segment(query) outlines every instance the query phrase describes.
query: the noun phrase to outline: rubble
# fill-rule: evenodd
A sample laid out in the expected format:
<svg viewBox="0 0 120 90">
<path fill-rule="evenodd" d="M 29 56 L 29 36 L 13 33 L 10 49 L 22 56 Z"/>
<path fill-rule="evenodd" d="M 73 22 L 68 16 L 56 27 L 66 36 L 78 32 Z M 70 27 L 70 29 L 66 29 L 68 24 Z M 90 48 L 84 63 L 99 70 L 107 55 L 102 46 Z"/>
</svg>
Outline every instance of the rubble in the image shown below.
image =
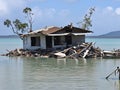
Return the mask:
<svg viewBox="0 0 120 90">
<path fill-rule="evenodd" d="M 10 50 L 12 51 L 7 50 L 8 52 L 8 53 L 1 55 L 4 56 L 18 56 L 33 57 L 50 57 L 59 58 L 57 57 L 64 58 L 89 58 L 104 57 L 102 58 L 109 57 L 120 57 L 120 49 L 112 51 L 105 51 L 99 48 L 100 47 L 95 47 L 93 42 L 89 42 L 91 43 L 83 43 L 80 45 L 74 46 L 60 50 L 44 49 L 46 50 L 41 49 L 43 50 L 39 49 L 35 50 L 28 50 L 20 49 Z"/>
<path fill-rule="evenodd" d="M 102 50 L 99 48 L 97 47 L 96 49 L 93 45 L 95 44 L 91 42 L 92 43 L 83 43 L 83 44 L 71 47 L 64 50 L 61 52 L 63 53 L 67 56 L 65 57 L 72 58 L 87 58 L 92 57 L 90 58 L 97 57 L 101 57 L 102 55 Z M 53 54 L 56 55 L 56 53 Z M 59 58 L 59 55 L 58 56 Z"/>
</svg>

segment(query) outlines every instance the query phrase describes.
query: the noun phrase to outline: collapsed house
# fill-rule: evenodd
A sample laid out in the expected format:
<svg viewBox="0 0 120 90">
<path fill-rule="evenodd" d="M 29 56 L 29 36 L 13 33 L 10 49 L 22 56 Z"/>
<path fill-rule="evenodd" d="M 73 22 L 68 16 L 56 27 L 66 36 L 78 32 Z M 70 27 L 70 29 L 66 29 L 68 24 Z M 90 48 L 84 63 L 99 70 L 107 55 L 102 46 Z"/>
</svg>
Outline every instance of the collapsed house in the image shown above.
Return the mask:
<svg viewBox="0 0 120 90">
<path fill-rule="evenodd" d="M 21 37 L 23 37 L 23 49 L 28 50 L 26 49 L 30 50 L 43 49 L 49 49 L 53 50 L 54 48 L 54 50 L 58 49 L 62 49 L 76 45 L 81 44 L 85 42 L 85 35 L 88 33 L 92 33 L 92 31 L 86 30 L 76 27 L 75 28 L 72 24 L 67 26 L 66 26 L 62 28 L 53 26 L 49 27 L 48 27 L 41 29 L 31 32 L 27 33 L 29 34 L 25 34 Z"/>
<path fill-rule="evenodd" d="M 92 33 L 92 31 L 86 30 L 76 27 L 75 27 L 71 24 L 72 25 L 68 25 L 62 28 L 56 27 L 54 26 L 48 27 L 34 31 L 30 32 L 26 34 L 22 35 L 23 41 L 23 49 L 19 49 L 11 50 L 12 51 L 6 50 L 9 52 L 6 54 L 2 54 L 5 56 L 28 56 L 26 57 L 32 56 L 39 57 L 43 56 L 52 57 L 72 58 L 84 58 L 91 57 L 89 58 L 98 57 L 116 57 L 114 58 L 119 57 L 120 59 L 120 50 L 108 51 L 101 50 L 101 49 L 97 47 L 97 48 L 95 47 L 93 42 L 87 43 L 89 42 L 85 42 L 85 38 L 86 34 L 91 33 Z"/>
</svg>

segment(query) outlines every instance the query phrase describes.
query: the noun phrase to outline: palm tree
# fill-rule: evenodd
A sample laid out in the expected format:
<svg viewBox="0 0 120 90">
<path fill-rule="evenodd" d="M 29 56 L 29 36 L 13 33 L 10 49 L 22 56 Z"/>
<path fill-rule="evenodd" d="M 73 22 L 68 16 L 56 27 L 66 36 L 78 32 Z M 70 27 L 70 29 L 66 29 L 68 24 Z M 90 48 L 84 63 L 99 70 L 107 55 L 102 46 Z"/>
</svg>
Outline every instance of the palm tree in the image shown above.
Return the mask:
<svg viewBox="0 0 120 90">
<path fill-rule="evenodd" d="M 4 21 L 4 25 L 8 27 L 11 27 L 14 33 L 16 33 L 14 28 L 11 22 L 11 20 L 7 19 Z"/>
<path fill-rule="evenodd" d="M 22 40 L 21 34 L 22 34 L 26 31 L 27 31 L 28 24 L 26 23 L 19 22 L 21 21 L 17 19 L 15 21 L 11 22 L 11 20 L 7 19 L 4 21 L 4 25 L 8 27 L 11 27 L 13 31 L 13 33 L 17 34 Z"/>
<path fill-rule="evenodd" d="M 16 20 L 12 21 L 8 19 L 5 20 L 4 23 L 5 26 L 13 28 L 12 29 L 13 33 L 17 34 L 22 40 L 21 34 L 22 34 L 27 31 L 28 32 L 31 32 L 32 30 L 32 25 L 33 21 L 32 18 L 33 12 L 32 14 L 32 9 L 28 7 L 27 6 L 24 10 L 23 8 L 23 13 L 27 14 L 26 15 L 27 20 L 28 18 L 28 23 L 23 23 L 18 19 L 14 19 Z M 29 27 L 29 31 L 28 30 Z"/>
<path fill-rule="evenodd" d="M 33 21 L 32 14 L 33 16 L 32 9 L 28 7 L 27 6 L 24 10 L 23 8 L 23 13 L 27 14 L 26 15 L 27 20 L 28 18 L 29 26 L 30 28 L 28 29 L 30 29 L 29 32 L 32 32 L 32 27 Z"/>
</svg>

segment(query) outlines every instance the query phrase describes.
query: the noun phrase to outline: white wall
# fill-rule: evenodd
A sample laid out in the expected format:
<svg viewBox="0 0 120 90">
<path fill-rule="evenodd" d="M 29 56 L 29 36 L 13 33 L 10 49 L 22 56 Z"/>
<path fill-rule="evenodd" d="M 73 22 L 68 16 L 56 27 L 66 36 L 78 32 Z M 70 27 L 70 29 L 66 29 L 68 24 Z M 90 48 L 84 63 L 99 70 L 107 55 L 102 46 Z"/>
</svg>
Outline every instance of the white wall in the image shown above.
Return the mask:
<svg viewBox="0 0 120 90">
<path fill-rule="evenodd" d="M 23 39 L 23 49 L 28 49 L 33 50 L 41 48 L 42 49 L 46 49 L 46 37 L 44 35 L 40 34 L 35 34 L 37 35 L 33 35 L 25 36 Z M 72 36 L 72 45 L 75 45 L 80 44 L 84 42 L 85 42 L 85 35 L 80 35 L 82 36 Z M 34 37 L 37 36 L 35 37 L 40 36 L 40 46 L 31 46 L 31 37 Z M 66 47 L 65 43 L 64 45 L 58 45 L 54 46 L 54 39 L 52 36 L 52 43 L 53 41 L 52 45 L 54 48 L 65 47 Z M 60 39 L 64 41 L 65 37 L 64 36 Z"/>
<path fill-rule="evenodd" d="M 46 49 L 46 37 L 43 35 L 40 36 L 41 42 L 41 47 L 42 49 Z"/>
<path fill-rule="evenodd" d="M 35 34 L 37 35 L 33 35 L 25 36 L 23 39 L 23 49 L 28 49 L 32 50 L 39 49 L 39 48 L 46 49 L 46 47 L 45 36 L 41 34 Z M 40 36 L 40 46 L 31 46 L 31 37 L 38 37 L 36 36 Z"/>
<path fill-rule="evenodd" d="M 23 49 L 30 49 L 31 42 L 30 37 L 30 36 L 25 37 L 27 36 L 25 36 L 23 39 Z"/>
</svg>

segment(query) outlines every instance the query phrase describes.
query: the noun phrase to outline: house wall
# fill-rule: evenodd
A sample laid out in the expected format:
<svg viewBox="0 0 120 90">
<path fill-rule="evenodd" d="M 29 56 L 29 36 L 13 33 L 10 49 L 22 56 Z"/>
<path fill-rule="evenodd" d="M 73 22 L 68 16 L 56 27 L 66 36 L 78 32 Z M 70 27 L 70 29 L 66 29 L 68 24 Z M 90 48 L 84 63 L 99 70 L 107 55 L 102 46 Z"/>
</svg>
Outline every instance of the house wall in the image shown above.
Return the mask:
<svg viewBox="0 0 120 90">
<path fill-rule="evenodd" d="M 52 46 L 52 47 L 56 49 L 58 48 L 62 48 L 66 47 L 65 38 L 65 36 L 61 36 L 61 45 L 54 45 L 54 37 L 52 37 L 52 43 L 53 41 Z"/>
<path fill-rule="evenodd" d="M 26 38 L 26 35 L 23 39 L 23 49 L 29 49 L 30 47 L 30 37 L 28 35 Z"/>
<path fill-rule="evenodd" d="M 46 49 L 46 37 L 43 35 L 41 35 L 41 49 Z"/>
<path fill-rule="evenodd" d="M 42 34 L 40 34 L 36 35 L 38 34 L 34 35 L 26 36 L 23 38 L 23 49 L 26 49 L 33 50 L 41 48 L 42 49 L 46 49 L 46 37 Z M 72 45 L 77 45 L 82 43 L 85 42 L 85 35 L 80 35 L 82 36 L 72 36 Z M 61 45 L 54 45 L 54 37 L 52 37 L 52 47 L 55 48 L 62 48 L 66 47 L 65 38 L 65 36 L 61 36 Z M 40 39 L 40 46 L 31 46 L 31 37 L 38 37 L 39 35 Z"/>
<path fill-rule="evenodd" d="M 72 45 L 70 46 L 75 45 L 81 44 L 85 42 L 85 35 L 81 35 L 79 36 L 72 36 Z M 65 48 L 66 47 L 65 36 L 62 36 L 61 38 L 62 44 L 60 45 L 54 45 L 54 36 L 52 39 L 53 45 L 52 43 L 53 48 Z"/>
<path fill-rule="evenodd" d="M 46 49 L 46 47 L 45 36 L 41 34 L 36 35 L 38 34 L 34 35 L 26 36 L 23 38 L 23 49 L 27 49 L 31 50 L 40 49 L 38 48 Z M 38 37 L 39 35 L 40 39 L 40 46 L 31 46 L 31 37 Z"/>
<path fill-rule="evenodd" d="M 81 44 L 85 42 L 85 35 L 80 35 L 82 36 L 72 36 L 72 45 L 76 45 Z"/>
</svg>

